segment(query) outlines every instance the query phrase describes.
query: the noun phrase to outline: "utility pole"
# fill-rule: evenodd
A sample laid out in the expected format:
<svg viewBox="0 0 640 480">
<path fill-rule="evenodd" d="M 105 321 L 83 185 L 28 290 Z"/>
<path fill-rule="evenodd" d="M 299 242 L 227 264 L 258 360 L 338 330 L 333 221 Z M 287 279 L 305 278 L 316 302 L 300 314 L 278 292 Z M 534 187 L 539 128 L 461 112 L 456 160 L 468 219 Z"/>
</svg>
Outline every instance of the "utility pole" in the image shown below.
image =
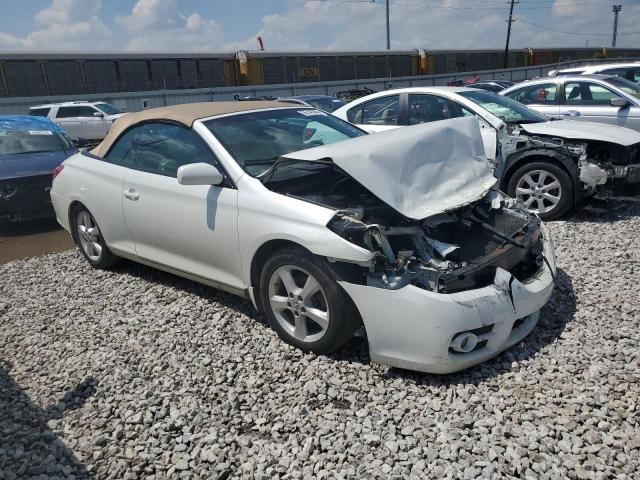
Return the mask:
<svg viewBox="0 0 640 480">
<path fill-rule="evenodd" d="M 513 13 L 514 5 L 518 0 L 510 0 L 510 9 L 508 21 L 508 26 L 504 56 L 503 68 L 508 68 L 508 61 L 509 45 L 511 32 L 511 28 L 513 21 Z"/>
<path fill-rule="evenodd" d="M 387 50 L 390 50 L 390 23 L 389 4 L 389 0 L 386 0 L 386 46 Z"/>
<path fill-rule="evenodd" d="M 612 39 L 612 47 L 616 47 L 617 37 L 618 19 L 619 13 L 622 9 L 622 5 L 613 5 L 612 10 L 614 14 L 613 34 Z"/>
</svg>

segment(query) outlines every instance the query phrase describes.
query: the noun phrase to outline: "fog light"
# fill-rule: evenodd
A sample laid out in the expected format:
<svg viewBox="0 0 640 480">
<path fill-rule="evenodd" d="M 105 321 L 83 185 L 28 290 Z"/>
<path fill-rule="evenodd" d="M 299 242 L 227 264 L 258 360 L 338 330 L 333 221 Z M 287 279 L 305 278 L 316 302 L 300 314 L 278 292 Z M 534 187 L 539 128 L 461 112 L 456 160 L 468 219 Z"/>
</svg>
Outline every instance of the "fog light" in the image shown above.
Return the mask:
<svg viewBox="0 0 640 480">
<path fill-rule="evenodd" d="M 463 332 L 454 337 L 450 344 L 450 348 L 459 353 L 467 353 L 473 351 L 476 347 L 478 343 L 478 337 L 474 333 L 468 332 Z"/>
</svg>

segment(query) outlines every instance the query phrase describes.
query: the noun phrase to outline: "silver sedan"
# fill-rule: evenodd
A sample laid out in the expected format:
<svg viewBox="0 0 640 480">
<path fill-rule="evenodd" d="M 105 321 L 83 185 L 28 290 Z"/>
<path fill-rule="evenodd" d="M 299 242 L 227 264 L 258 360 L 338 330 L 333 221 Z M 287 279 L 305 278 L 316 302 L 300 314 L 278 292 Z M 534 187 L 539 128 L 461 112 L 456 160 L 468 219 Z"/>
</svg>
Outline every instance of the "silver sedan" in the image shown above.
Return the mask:
<svg viewBox="0 0 640 480">
<path fill-rule="evenodd" d="M 634 83 L 613 75 L 576 75 L 543 78 L 524 82 L 504 90 L 500 93 L 550 117 L 611 124 L 634 129 L 640 131 L 640 87 Z"/>
</svg>

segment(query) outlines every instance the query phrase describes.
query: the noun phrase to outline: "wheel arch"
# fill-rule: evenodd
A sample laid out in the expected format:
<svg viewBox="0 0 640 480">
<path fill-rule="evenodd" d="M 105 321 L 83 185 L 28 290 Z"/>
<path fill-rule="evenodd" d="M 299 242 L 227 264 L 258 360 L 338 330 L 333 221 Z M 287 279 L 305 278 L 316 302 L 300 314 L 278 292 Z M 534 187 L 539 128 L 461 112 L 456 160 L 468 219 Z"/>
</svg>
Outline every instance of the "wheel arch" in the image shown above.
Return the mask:
<svg viewBox="0 0 640 480">
<path fill-rule="evenodd" d="M 299 249 L 313 256 L 324 259 L 328 268 L 332 273 L 336 280 L 345 280 L 356 283 L 361 275 L 363 267 L 350 263 L 341 261 L 333 262 L 328 261 L 326 257 L 317 254 L 311 251 L 299 243 L 286 239 L 271 239 L 262 244 L 255 252 L 251 260 L 250 269 L 250 287 L 253 291 L 253 297 L 255 305 L 260 311 L 262 307 L 259 293 L 260 283 L 260 274 L 264 265 L 271 255 L 280 250 L 287 249 Z"/>
<path fill-rule="evenodd" d="M 564 153 L 552 150 L 542 149 L 535 149 L 512 155 L 507 159 L 507 167 L 500 183 L 502 191 L 506 191 L 509 182 L 512 176 L 518 168 L 522 167 L 524 164 L 534 162 L 548 162 L 560 167 L 568 174 L 572 182 L 573 190 L 573 205 L 575 206 L 582 200 L 582 189 L 579 177 L 578 166 L 572 158 Z"/>
<path fill-rule="evenodd" d="M 273 253 L 286 248 L 290 248 L 294 249 L 298 248 L 310 253 L 310 251 L 300 244 L 290 240 L 282 239 L 273 239 L 265 242 L 256 250 L 251 260 L 250 269 L 250 286 L 254 292 L 253 296 L 256 306 L 260 311 L 262 308 L 259 292 L 260 282 L 260 273 L 264 264 Z"/>
<path fill-rule="evenodd" d="M 75 200 L 70 203 L 68 210 L 68 218 L 70 233 L 74 242 L 76 245 L 79 243 L 75 226 L 75 222 L 73 219 L 74 213 L 78 208 L 82 207 L 86 208 L 83 203 L 78 200 Z"/>
</svg>

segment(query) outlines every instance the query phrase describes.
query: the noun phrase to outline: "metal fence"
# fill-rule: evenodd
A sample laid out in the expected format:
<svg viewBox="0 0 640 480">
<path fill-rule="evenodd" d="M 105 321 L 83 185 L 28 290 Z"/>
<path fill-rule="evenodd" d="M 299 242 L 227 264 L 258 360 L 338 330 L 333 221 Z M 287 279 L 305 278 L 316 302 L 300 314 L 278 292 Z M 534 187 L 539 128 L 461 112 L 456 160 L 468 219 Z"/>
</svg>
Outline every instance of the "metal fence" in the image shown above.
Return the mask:
<svg viewBox="0 0 640 480">
<path fill-rule="evenodd" d="M 27 114 L 30 106 L 78 100 L 93 101 L 106 101 L 123 110 L 131 112 L 156 107 L 197 102 L 233 100 L 234 96 L 245 97 L 259 96 L 286 97 L 295 95 L 312 94 L 333 95 L 339 91 L 367 87 L 377 91 L 402 87 L 447 85 L 448 82 L 477 76 L 481 79 L 498 79 L 518 81 L 547 75 L 550 70 L 597 63 L 631 61 L 638 59 L 618 58 L 614 59 L 587 59 L 562 62 L 555 64 L 493 70 L 462 72 L 464 73 L 357 80 L 271 85 L 256 85 L 240 87 L 217 87 L 186 90 L 162 90 L 97 94 L 87 94 L 56 96 L 0 98 L 0 114 Z"/>
</svg>

